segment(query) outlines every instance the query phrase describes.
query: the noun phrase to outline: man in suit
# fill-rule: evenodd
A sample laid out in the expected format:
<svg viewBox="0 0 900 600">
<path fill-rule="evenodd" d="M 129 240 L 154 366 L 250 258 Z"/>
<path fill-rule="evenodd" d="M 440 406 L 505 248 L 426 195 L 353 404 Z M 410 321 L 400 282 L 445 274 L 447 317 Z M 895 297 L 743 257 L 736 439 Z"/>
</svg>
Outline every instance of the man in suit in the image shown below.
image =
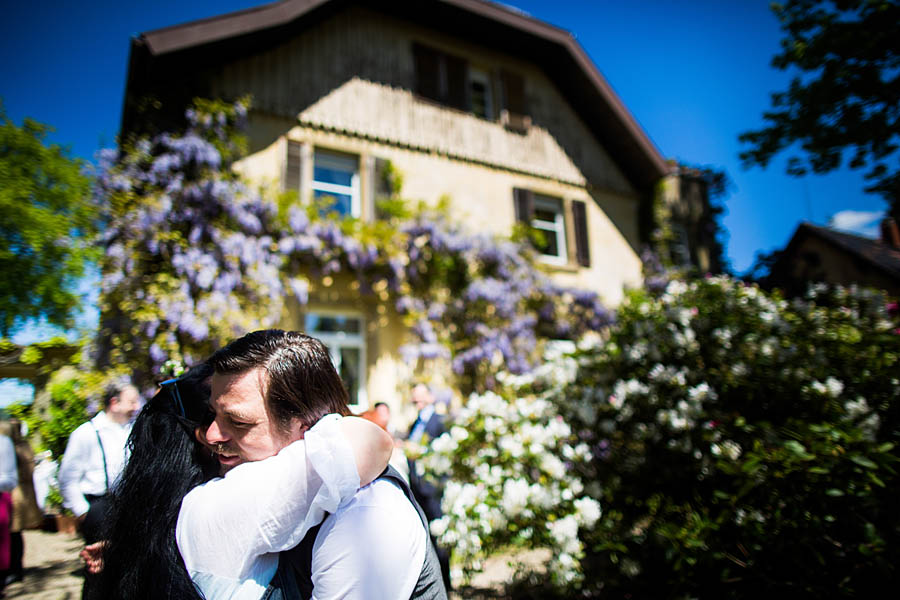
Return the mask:
<svg viewBox="0 0 900 600">
<path fill-rule="evenodd" d="M 429 386 L 419 383 L 412 388 L 411 401 L 417 408 L 419 414 L 410 429 L 407 439 L 416 444 L 427 446 L 434 439 L 443 434 L 445 430 L 443 418 L 435 409 L 435 398 Z M 429 522 L 441 517 L 443 513 L 441 508 L 442 488 L 429 481 L 418 472 L 415 460 L 411 458 L 409 462 L 409 481 L 411 490 Z M 449 552 L 438 545 L 432 537 L 440 564 L 445 586 L 450 591 L 449 564 Z"/>
</svg>

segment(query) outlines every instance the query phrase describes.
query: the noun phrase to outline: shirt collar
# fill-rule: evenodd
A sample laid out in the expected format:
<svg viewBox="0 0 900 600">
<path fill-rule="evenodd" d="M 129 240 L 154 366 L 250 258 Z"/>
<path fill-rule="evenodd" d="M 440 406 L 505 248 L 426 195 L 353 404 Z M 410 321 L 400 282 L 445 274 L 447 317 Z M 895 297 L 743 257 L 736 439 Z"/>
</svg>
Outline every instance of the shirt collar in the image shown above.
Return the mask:
<svg viewBox="0 0 900 600">
<path fill-rule="evenodd" d="M 98 429 L 108 428 L 123 429 L 127 428 L 132 424 L 129 422 L 120 425 L 110 418 L 105 411 L 100 411 L 92 420 Z"/>
</svg>

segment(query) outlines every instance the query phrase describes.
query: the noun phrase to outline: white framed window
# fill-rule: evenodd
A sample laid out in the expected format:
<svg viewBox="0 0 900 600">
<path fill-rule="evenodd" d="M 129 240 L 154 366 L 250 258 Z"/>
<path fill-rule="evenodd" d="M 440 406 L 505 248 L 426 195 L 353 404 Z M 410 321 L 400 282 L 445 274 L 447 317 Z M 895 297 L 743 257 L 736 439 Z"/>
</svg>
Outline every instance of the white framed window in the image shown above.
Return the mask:
<svg viewBox="0 0 900 600">
<path fill-rule="evenodd" d="M 566 264 L 568 260 L 566 242 L 565 217 L 563 203 L 561 199 L 538 194 L 534 194 L 533 210 L 531 223 L 532 227 L 542 232 L 544 236 L 544 243 L 538 247 L 544 261 L 555 264 Z"/>
<path fill-rule="evenodd" d="M 305 317 L 305 333 L 320 340 L 328 347 L 333 362 L 348 392 L 351 411 L 357 412 L 368 406 L 366 395 L 366 379 L 365 323 L 362 315 L 355 313 L 346 313 L 334 311 L 317 311 L 307 313 Z"/>
<path fill-rule="evenodd" d="M 472 114 L 489 120 L 493 118 L 493 101 L 491 91 L 491 81 L 488 73 L 478 68 L 470 67 L 468 72 L 469 86 L 469 100 Z"/>
<path fill-rule="evenodd" d="M 313 178 L 312 187 L 314 200 L 329 201 L 327 212 L 336 212 L 341 215 L 359 217 L 361 213 L 360 206 L 359 161 L 358 157 L 351 156 L 323 150 L 316 150 L 314 155 Z"/>
</svg>

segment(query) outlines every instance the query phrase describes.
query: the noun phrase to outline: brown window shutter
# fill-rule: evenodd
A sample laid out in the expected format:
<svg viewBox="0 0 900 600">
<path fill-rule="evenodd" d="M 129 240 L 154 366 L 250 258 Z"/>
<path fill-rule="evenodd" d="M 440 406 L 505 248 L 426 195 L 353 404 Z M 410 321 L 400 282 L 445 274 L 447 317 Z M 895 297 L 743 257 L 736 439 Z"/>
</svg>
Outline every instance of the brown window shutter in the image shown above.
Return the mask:
<svg viewBox="0 0 900 600">
<path fill-rule="evenodd" d="M 447 86 L 446 91 L 447 95 L 445 101 L 450 106 L 462 110 L 468 110 L 467 91 L 467 64 L 464 59 L 450 55 L 443 55 L 446 66 Z"/>
<path fill-rule="evenodd" d="M 513 195 L 516 221 L 522 223 L 530 224 L 532 219 L 534 206 L 533 195 L 533 191 L 519 188 L 513 188 Z"/>
<path fill-rule="evenodd" d="M 288 140 L 287 144 L 283 186 L 285 191 L 300 191 L 300 183 L 302 175 L 302 147 L 300 143 Z"/>
<path fill-rule="evenodd" d="M 501 70 L 501 78 L 503 95 L 502 99 L 503 103 L 503 108 L 509 112 L 511 116 L 523 116 L 527 115 L 524 86 L 524 80 L 521 75 L 505 70 Z"/>
<path fill-rule="evenodd" d="M 440 66 L 441 60 L 441 53 L 436 50 L 417 44 L 413 44 L 413 51 L 415 75 L 415 89 L 416 93 L 426 98 L 436 101 L 442 101 L 441 70 Z"/>
<path fill-rule="evenodd" d="M 572 201 L 572 212 L 576 254 L 576 258 L 579 265 L 586 267 L 590 267 L 590 257 L 588 231 L 587 223 L 586 206 L 584 201 Z"/>
</svg>

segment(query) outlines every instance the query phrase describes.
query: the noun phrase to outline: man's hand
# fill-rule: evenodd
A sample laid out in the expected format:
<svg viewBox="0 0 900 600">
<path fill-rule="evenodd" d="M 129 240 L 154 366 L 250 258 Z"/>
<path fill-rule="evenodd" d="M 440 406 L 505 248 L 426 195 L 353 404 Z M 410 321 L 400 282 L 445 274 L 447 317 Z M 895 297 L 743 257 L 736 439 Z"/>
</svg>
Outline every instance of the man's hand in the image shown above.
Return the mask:
<svg viewBox="0 0 900 600">
<path fill-rule="evenodd" d="M 103 568 L 103 553 L 106 543 L 105 541 L 99 541 L 84 547 L 79 554 L 84 562 L 89 573 L 93 574 L 97 574 L 101 572 Z"/>
</svg>

